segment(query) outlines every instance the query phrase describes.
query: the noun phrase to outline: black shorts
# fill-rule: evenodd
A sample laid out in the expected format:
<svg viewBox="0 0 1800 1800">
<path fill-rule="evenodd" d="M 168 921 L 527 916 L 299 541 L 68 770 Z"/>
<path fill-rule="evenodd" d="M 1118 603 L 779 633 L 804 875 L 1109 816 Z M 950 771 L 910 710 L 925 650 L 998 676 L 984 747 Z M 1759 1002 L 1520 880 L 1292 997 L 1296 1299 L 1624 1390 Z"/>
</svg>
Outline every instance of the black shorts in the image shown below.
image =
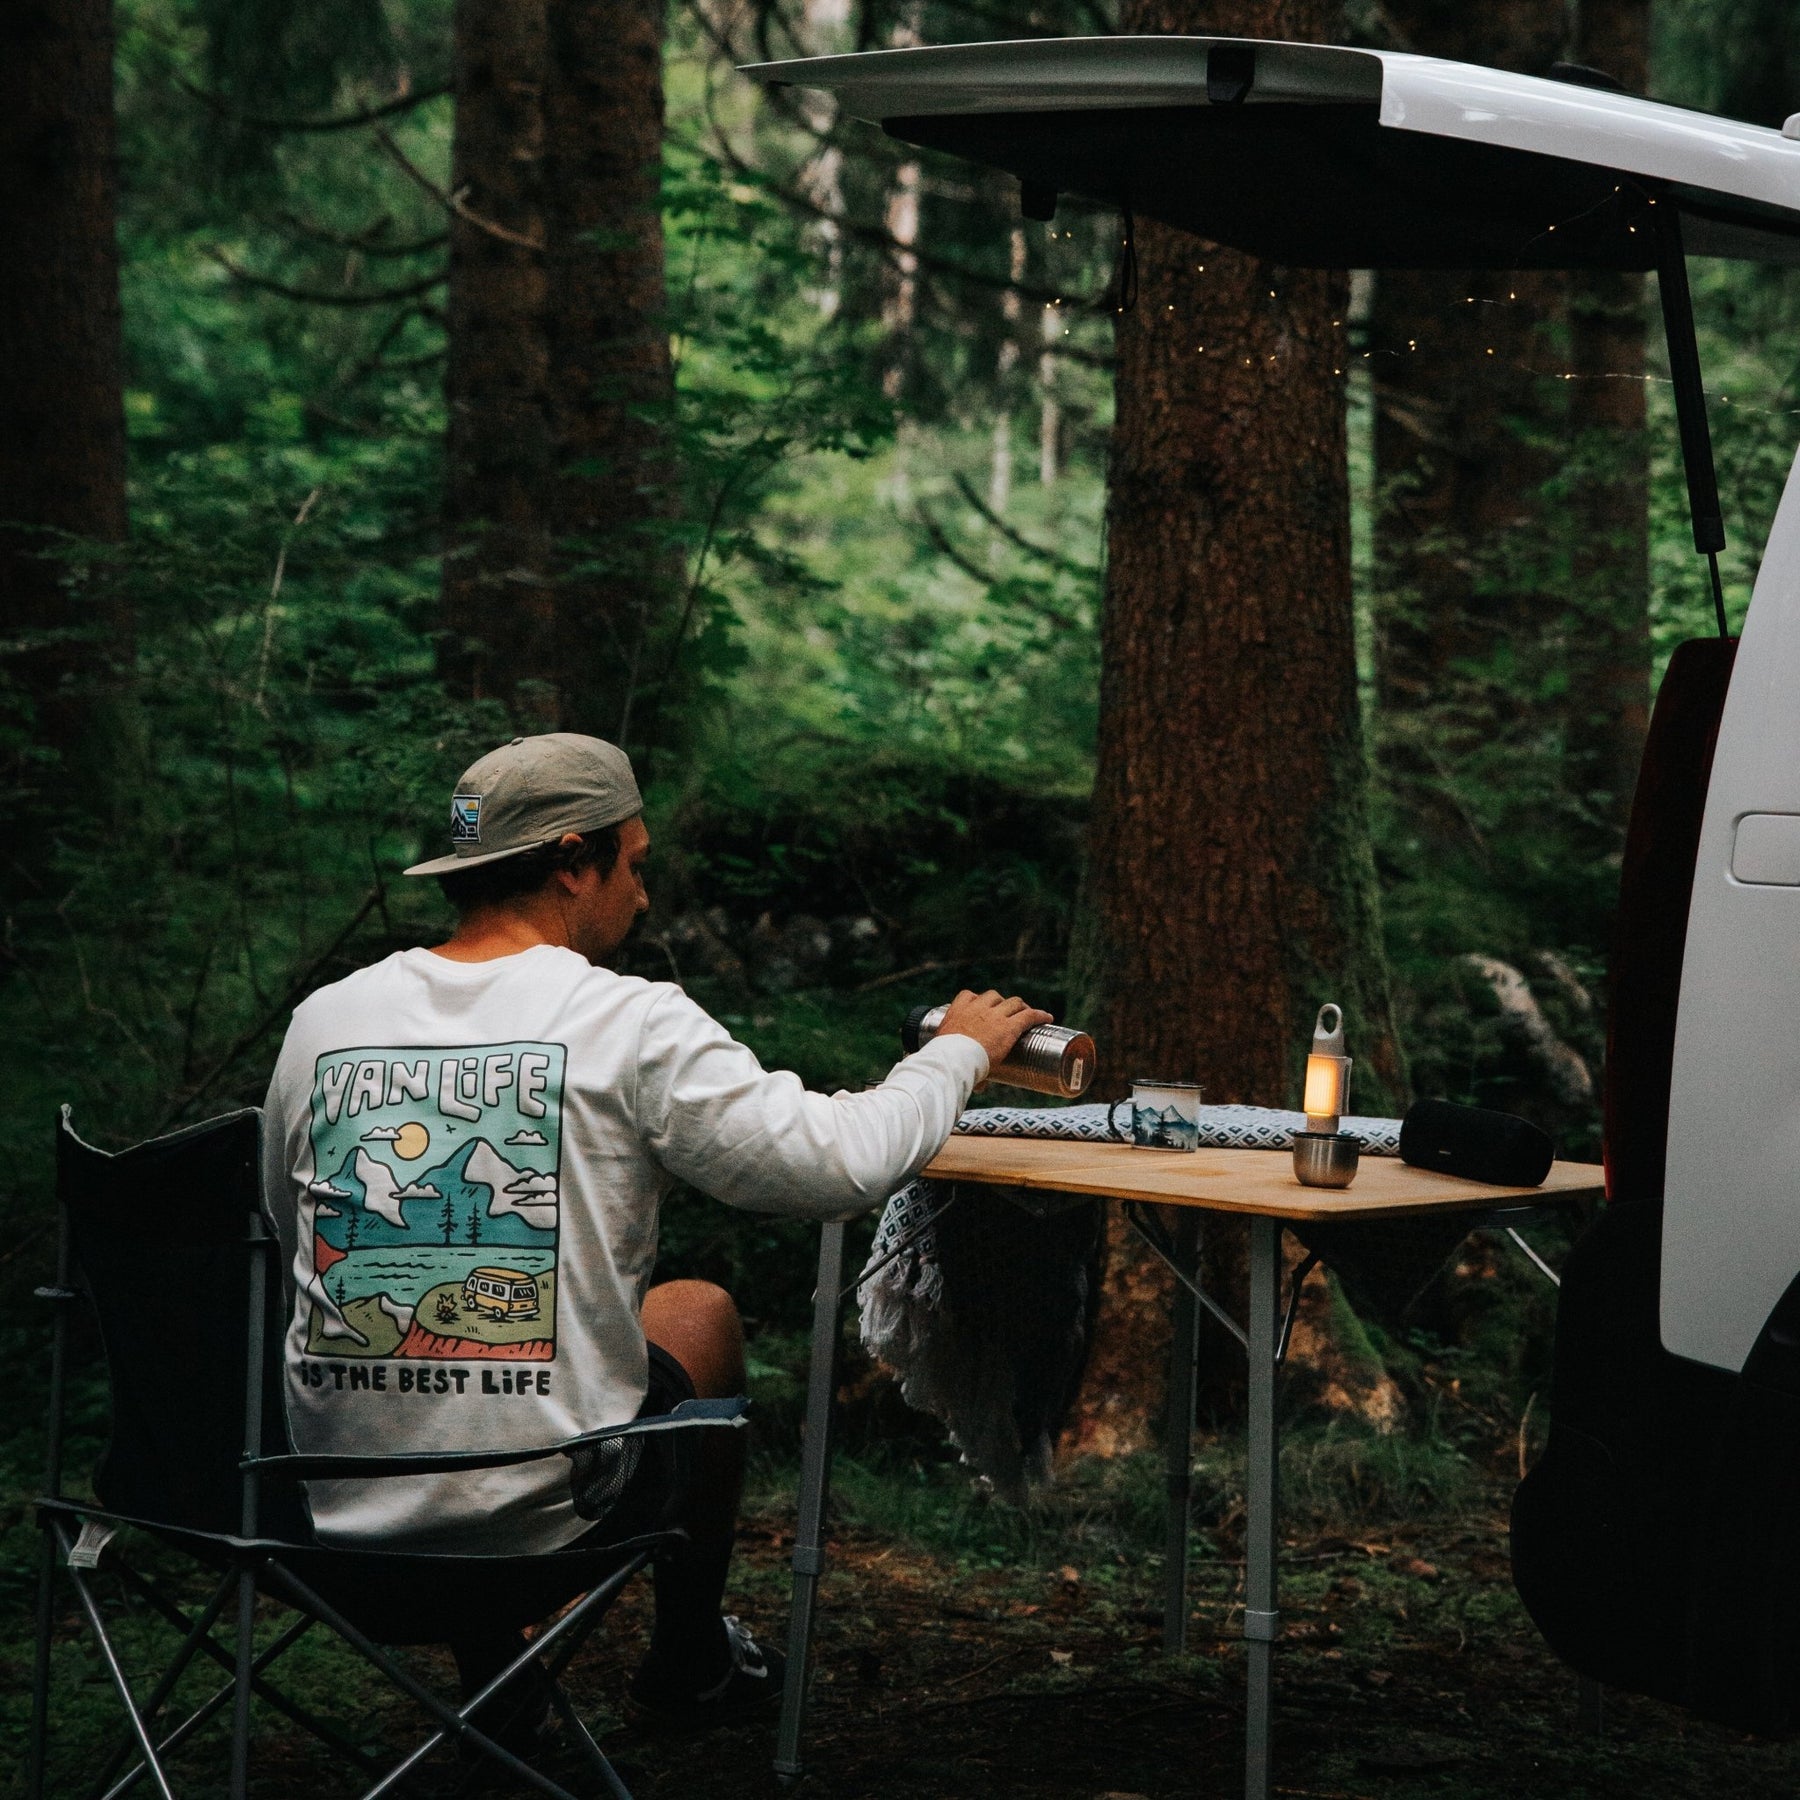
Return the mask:
<svg viewBox="0 0 1800 1800">
<path fill-rule="evenodd" d="M 571 1489 L 579 1513 L 595 1522 L 576 1544 L 606 1543 L 659 1530 L 679 1520 L 685 1495 L 691 1433 L 670 1433 L 629 1438 L 602 1445 L 572 1460 Z M 670 1353 L 650 1341 L 647 1392 L 636 1416 L 641 1419 L 667 1413 L 682 1401 L 696 1397 L 694 1385 L 684 1366 Z"/>
</svg>

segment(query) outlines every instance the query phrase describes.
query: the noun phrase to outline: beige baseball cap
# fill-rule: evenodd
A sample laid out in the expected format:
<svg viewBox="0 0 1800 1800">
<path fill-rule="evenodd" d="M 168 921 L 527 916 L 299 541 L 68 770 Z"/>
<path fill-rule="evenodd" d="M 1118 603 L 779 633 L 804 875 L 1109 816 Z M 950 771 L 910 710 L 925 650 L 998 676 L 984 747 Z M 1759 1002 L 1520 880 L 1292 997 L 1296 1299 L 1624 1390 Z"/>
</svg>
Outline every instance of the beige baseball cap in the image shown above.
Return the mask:
<svg viewBox="0 0 1800 1800">
<path fill-rule="evenodd" d="M 643 804 L 630 762 L 623 749 L 594 737 L 562 732 L 516 738 L 480 758 L 460 777 L 451 801 L 450 831 L 451 853 L 412 865 L 403 872 L 409 876 L 434 876 L 476 866 L 558 842 L 564 834 L 600 830 L 641 813 Z"/>
</svg>

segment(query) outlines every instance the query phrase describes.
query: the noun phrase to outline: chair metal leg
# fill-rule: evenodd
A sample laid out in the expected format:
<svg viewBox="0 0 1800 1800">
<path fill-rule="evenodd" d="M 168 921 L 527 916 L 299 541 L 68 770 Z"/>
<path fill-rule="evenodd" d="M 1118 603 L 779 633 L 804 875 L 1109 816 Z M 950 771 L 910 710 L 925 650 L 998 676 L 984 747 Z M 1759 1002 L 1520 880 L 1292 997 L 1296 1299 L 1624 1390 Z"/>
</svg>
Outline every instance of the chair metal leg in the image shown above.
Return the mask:
<svg viewBox="0 0 1800 1800">
<path fill-rule="evenodd" d="M 380 1766 L 321 1719 L 260 1680 L 254 1681 L 257 1694 L 341 1757 L 371 1776 L 380 1774 Z M 235 1673 L 184 1720 L 158 1742 L 159 1753 L 167 1756 L 199 1731 L 224 1709 L 236 1692 Z M 123 1800 L 147 1771 L 140 1760 L 99 1793 L 100 1787 L 111 1779 L 123 1757 L 115 1757 L 95 1785 L 96 1800 Z M 258 1675 L 276 1661 L 316 1622 L 304 1616 L 259 1654 L 253 1667 Z M 203 1647 L 229 1669 L 234 1669 L 234 1661 L 209 1640 Z"/>
<path fill-rule="evenodd" d="M 229 1792 L 232 1800 L 248 1800 L 250 1731 L 254 1668 L 255 1571 L 246 1559 L 238 1569 L 233 1714 Z"/>
<path fill-rule="evenodd" d="M 1280 1624 L 1277 1606 L 1276 1536 L 1278 1443 L 1275 1409 L 1277 1367 L 1281 1224 L 1273 1218 L 1252 1217 L 1249 1226 L 1247 1515 L 1245 1537 L 1246 1575 L 1244 1629 L 1247 1666 L 1245 1800 L 1268 1800 L 1273 1651 Z"/>
<path fill-rule="evenodd" d="M 821 1228 L 797 1524 L 792 1560 L 793 1582 L 787 1662 L 774 1768 L 778 1777 L 790 1780 L 802 1774 L 800 1747 L 807 1698 L 811 1641 L 818 1583 L 824 1567 L 823 1532 L 828 1495 L 838 1342 L 839 1313 L 846 1226 L 834 1220 Z"/>
<path fill-rule="evenodd" d="M 161 1765 L 156 1749 L 113 1648 L 100 1613 L 79 1571 L 69 1568 L 69 1578 L 92 1630 L 111 1679 L 124 1707 L 149 1771 L 156 1783 L 163 1800 L 175 1800 Z M 52 1526 L 55 1537 L 66 1562 L 71 1548 L 69 1541 L 60 1526 Z"/>
<path fill-rule="evenodd" d="M 567 1790 L 510 1752 L 468 1721 L 471 1714 L 530 1661 L 579 1628 L 597 1609 L 608 1607 L 619 1591 L 650 1559 L 648 1551 L 636 1554 L 551 1624 L 513 1661 L 459 1709 L 449 1706 L 329 1603 L 278 1561 L 267 1563 L 266 1574 L 306 1611 L 313 1614 L 439 1722 L 440 1728 L 373 1787 L 362 1800 L 374 1800 L 393 1791 L 429 1752 L 452 1735 L 469 1743 L 524 1783 L 556 1800 L 574 1800 Z"/>
<path fill-rule="evenodd" d="M 560 1686 L 553 1686 L 550 1701 L 605 1786 L 611 1800 L 633 1800 L 610 1760 L 606 1756 Z"/>
<path fill-rule="evenodd" d="M 42 1800 L 47 1750 L 51 1651 L 54 1625 L 54 1587 L 59 1533 L 50 1519 L 40 1519 L 42 1552 L 37 1599 L 31 1718 L 27 1755 L 26 1800 Z M 46 1442 L 45 1495 L 53 1499 L 60 1498 L 64 1426 L 63 1409 L 67 1355 L 68 1312 L 77 1295 L 71 1287 L 71 1243 L 67 1209 L 59 1203 L 55 1285 L 35 1291 L 53 1303 L 49 1403 Z"/>
<path fill-rule="evenodd" d="M 165 1618 L 174 1610 L 175 1622 L 184 1632 L 184 1639 L 140 1709 L 147 1725 L 154 1721 L 197 1653 L 234 1588 L 234 1577 L 228 1573 L 219 1583 L 207 1605 L 192 1620 L 172 1608 L 157 1607 Z M 131 1752 L 135 1741 L 133 1733 L 127 1728 L 117 1749 L 113 1752 L 92 1783 L 90 1792 L 97 1794 L 108 1785 Z M 164 1737 L 157 1747 L 165 1756 L 183 1733 Z M 119 1571 L 130 1586 L 135 1580 L 135 1572 L 121 1567 Z M 132 1771 L 132 1784 L 144 1770 L 141 1762 Z"/>
<path fill-rule="evenodd" d="M 1165 1596 L 1161 1644 L 1165 1654 L 1180 1654 L 1186 1650 L 1188 1617 L 1188 1551 L 1191 1511 L 1191 1458 L 1199 1341 L 1199 1307 L 1191 1288 L 1179 1281 L 1175 1284 L 1171 1312 L 1172 1323 L 1165 1431 L 1166 1520 L 1165 1543 Z M 1174 1246 L 1178 1258 L 1197 1272 L 1200 1221 L 1198 1213 L 1185 1208 L 1175 1225 Z"/>
<path fill-rule="evenodd" d="M 371 1776 L 379 1773 L 381 1767 L 327 1722 L 260 1677 L 319 1621 L 304 1614 L 254 1659 L 251 1686 L 256 1697 Z M 233 1677 L 159 1744 L 165 1755 L 208 1722 L 235 1696 L 235 1657 L 209 1636 L 202 1636 L 195 1647 Z M 115 1572 L 177 1630 L 190 1631 L 193 1621 L 140 1573 L 121 1561 Z M 102 1800 L 117 1800 L 142 1774 L 142 1765 L 108 1789 Z M 228 1575 L 218 1594 L 220 1607 L 235 1589 L 235 1578 Z M 111 1768 L 100 1779 L 108 1779 Z"/>
<path fill-rule="evenodd" d="M 40 1527 L 41 1561 L 37 1591 L 31 1717 L 27 1757 L 26 1800 L 43 1800 L 47 1745 L 51 1655 L 54 1620 L 54 1594 L 57 1548 L 51 1526 L 46 1522 Z"/>
</svg>

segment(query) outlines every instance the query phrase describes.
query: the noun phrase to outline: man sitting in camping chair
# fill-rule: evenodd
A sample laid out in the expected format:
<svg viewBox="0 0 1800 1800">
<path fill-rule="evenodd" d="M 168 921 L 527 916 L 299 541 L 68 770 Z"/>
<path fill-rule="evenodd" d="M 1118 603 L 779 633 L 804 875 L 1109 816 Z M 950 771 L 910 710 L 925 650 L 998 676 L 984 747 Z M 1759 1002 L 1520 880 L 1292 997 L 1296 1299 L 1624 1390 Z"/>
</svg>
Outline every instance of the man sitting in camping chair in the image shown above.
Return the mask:
<svg viewBox="0 0 1800 1800">
<path fill-rule="evenodd" d="M 438 878 L 459 919 L 443 945 L 400 952 L 311 996 L 296 1011 L 268 1092 L 265 1184 L 296 1289 L 286 1349 L 289 1426 L 300 1453 L 529 1448 L 744 1386 L 742 1330 L 731 1298 L 709 1283 L 675 1280 L 651 1289 L 660 1202 L 677 1180 L 749 1209 L 828 1217 L 877 1204 L 939 1150 L 974 1087 L 1043 1014 L 995 993 L 959 995 L 937 1037 L 866 1093 L 810 1094 L 792 1073 L 770 1073 L 676 985 L 616 974 L 605 966 L 649 906 L 642 873 L 651 844 L 628 757 L 602 740 L 562 733 L 516 739 L 473 764 L 451 799 L 451 852 L 406 871 Z M 643 1706 L 696 1723 L 738 1715 L 780 1694 L 780 1658 L 720 1611 L 734 1535 L 743 1453 L 739 1433 L 710 1433 L 679 1484 L 665 1438 L 633 1438 L 574 1468 L 561 1457 L 472 1473 L 309 1483 L 310 1508 L 323 1543 L 435 1552 L 549 1551 L 679 1522 L 689 1541 L 655 1566 L 655 1630 L 632 1691 Z M 473 1618 L 453 1648 L 469 1695 L 520 1654 L 521 1640 Z M 509 1737 L 531 1739 L 541 1716 L 525 1696 Z"/>
</svg>

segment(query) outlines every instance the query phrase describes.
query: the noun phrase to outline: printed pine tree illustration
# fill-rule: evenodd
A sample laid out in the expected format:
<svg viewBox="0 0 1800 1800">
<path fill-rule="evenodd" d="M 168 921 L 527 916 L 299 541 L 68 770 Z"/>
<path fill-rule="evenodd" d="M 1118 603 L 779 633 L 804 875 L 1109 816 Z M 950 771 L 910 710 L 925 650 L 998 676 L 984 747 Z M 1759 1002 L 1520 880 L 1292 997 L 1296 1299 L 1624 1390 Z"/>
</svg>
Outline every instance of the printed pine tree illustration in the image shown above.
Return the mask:
<svg viewBox="0 0 1800 1800">
<path fill-rule="evenodd" d="M 455 1223 L 455 1211 L 453 1198 L 446 1196 L 440 1222 L 443 1233 L 443 1244 L 448 1247 L 454 1243 Z"/>
<path fill-rule="evenodd" d="M 479 1202 L 471 1205 L 467 1223 L 468 1237 L 468 1242 L 472 1247 L 480 1244 L 480 1211 Z"/>
<path fill-rule="evenodd" d="M 344 1248 L 347 1253 L 356 1247 L 359 1229 L 359 1214 L 355 1211 L 348 1211 L 345 1216 L 345 1237 Z"/>
</svg>

